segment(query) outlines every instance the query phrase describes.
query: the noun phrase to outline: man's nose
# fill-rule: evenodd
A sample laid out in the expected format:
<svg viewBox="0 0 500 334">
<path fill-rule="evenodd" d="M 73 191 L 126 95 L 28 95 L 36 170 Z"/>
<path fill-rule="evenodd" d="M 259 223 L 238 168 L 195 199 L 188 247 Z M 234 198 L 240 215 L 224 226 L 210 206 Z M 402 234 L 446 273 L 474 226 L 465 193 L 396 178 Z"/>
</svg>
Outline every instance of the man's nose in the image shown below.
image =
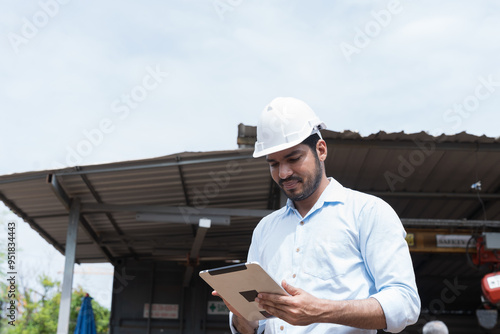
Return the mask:
<svg viewBox="0 0 500 334">
<path fill-rule="evenodd" d="M 281 179 L 285 179 L 289 177 L 293 174 L 293 172 L 289 166 L 288 164 L 280 164 L 279 169 L 279 176 Z"/>
</svg>

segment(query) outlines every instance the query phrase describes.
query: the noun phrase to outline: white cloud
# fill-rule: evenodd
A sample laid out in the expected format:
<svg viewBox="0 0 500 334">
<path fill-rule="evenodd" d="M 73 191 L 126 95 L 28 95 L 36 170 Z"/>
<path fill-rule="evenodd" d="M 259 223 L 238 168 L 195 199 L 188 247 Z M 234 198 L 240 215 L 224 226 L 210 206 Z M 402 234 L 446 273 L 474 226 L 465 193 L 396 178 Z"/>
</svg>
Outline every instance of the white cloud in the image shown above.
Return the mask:
<svg viewBox="0 0 500 334">
<path fill-rule="evenodd" d="M 373 17 L 373 13 L 386 9 L 389 1 L 335 3 L 287 1 L 243 1 L 221 19 L 210 2 L 139 3 L 135 2 L 106 3 L 92 2 L 69 2 L 16 56 L 8 46 L 0 56 L 0 61 L 13 65 L 1 69 L 0 94 L 6 121 L 1 126 L 2 136 L 16 139 L 8 146 L 2 146 L 1 156 L 11 157 L 13 163 L 0 172 L 31 170 L 34 163 L 42 168 L 66 155 L 66 145 L 76 145 L 82 138 L 82 131 L 98 126 L 100 119 L 113 116 L 109 105 L 140 82 L 146 67 L 159 64 L 170 73 L 169 78 L 122 122 L 114 118 L 116 128 L 85 160 L 83 164 L 161 155 L 187 150 L 206 150 L 236 147 L 236 128 L 239 121 L 254 125 L 262 107 L 276 95 L 291 95 L 304 99 L 318 110 L 333 130 L 358 129 L 364 134 L 380 131 L 412 131 L 430 130 L 440 125 L 445 110 L 468 95 L 480 76 L 496 72 L 495 46 L 499 41 L 497 34 L 499 21 L 492 4 L 476 5 L 465 1 L 440 3 L 422 2 L 401 2 L 402 11 L 348 64 L 337 46 L 343 41 L 352 42 L 358 28 L 362 29 Z M 493 95 L 475 114 L 463 122 L 461 129 L 476 133 L 498 134 L 497 129 L 482 120 L 496 116 L 491 112 L 499 102 Z M 1 14 L 4 32 L 20 31 L 23 17 L 31 17 L 39 8 L 37 2 L 13 6 Z M 206 140 L 207 129 L 214 129 L 211 142 Z M 168 138 L 184 137 L 182 142 Z"/>
<path fill-rule="evenodd" d="M 153 157 L 185 151 L 204 151 L 236 148 L 236 133 L 238 122 L 254 125 L 262 108 L 275 96 L 293 96 L 306 100 L 332 130 L 358 130 L 364 135 L 380 131 L 411 132 L 440 130 L 450 133 L 464 131 L 498 137 L 500 89 L 496 91 L 455 128 L 443 119 L 444 112 L 474 92 L 479 77 L 494 74 L 499 81 L 498 58 L 500 15 L 498 2 L 440 1 L 400 1 L 402 10 L 348 63 L 338 47 L 343 42 L 352 43 L 358 30 L 374 19 L 373 13 L 387 9 L 389 1 L 286 1 L 244 0 L 221 19 L 210 1 L 70 1 L 26 44 L 19 45 L 19 54 L 15 53 L 7 37 L 10 32 L 21 34 L 24 17 L 30 19 L 41 9 L 38 0 L 28 1 L 9 1 L 0 12 L 0 26 L 3 37 L 0 41 L 0 136 L 1 174 L 51 168 L 54 161 L 65 163 L 69 147 L 74 149 L 84 137 L 83 132 L 96 128 L 102 119 L 110 118 L 115 126 L 81 163 L 91 164 Z M 111 109 L 112 102 L 142 82 L 146 67 L 158 65 L 170 74 L 167 79 L 122 121 Z"/>
</svg>

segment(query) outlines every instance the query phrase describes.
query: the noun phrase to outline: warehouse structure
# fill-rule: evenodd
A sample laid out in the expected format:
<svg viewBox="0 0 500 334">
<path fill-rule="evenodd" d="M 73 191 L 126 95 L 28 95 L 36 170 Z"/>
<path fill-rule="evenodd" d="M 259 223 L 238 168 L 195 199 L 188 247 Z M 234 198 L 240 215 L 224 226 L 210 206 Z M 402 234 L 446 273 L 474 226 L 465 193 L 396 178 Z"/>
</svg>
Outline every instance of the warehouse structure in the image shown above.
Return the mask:
<svg viewBox="0 0 500 334">
<path fill-rule="evenodd" d="M 73 262 L 111 262 L 115 268 L 110 333 L 228 333 L 226 310 L 220 301 L 210 295 L 211 290 L 197 275 L 199 270 L 244 261 L 253 229 L 261 217 L 282 206 L 286 199 L 272 180 L 266 162 L 252 157 L 255 128 L 239 124 L 238 150 L 212 152 L 180 153 L 159 158 L 0 176 L 0 199 L 66 257 L 59 325 L 59 333 L 65 333 L 69 319 Z M 422 303 L 421 320 L 404 332 L 419 334 L 425 321 L 436 318 L 445 321 L 453 333 L 483 333 L 477 324 L 475 311 L 482 308 L 480 281 L 492 269 L 487 266 L 475 267 L 467 263 L 476 248 L 470 237 L 500 230 L 500 143 L 498 139 L 461 134 L 436 137 L 426 134 L 380 133 L 365 137 L 353 132 L 323 131 L 328 146 L 327 173 L 345 186 L 381 197 L 389 203 L 401 217 L 406 229 Z M 488 333 L 500 333 L 497 328 Z"/>
</svg>

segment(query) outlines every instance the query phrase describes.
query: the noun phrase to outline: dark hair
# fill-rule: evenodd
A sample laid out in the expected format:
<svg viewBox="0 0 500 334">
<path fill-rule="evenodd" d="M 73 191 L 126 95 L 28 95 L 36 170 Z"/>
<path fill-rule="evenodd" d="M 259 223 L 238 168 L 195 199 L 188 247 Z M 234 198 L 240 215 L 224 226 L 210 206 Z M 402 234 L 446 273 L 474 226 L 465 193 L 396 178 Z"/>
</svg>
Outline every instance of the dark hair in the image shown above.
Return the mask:
<svg viewBox="0 0 500 334">
<path fill-rule="evenodd" d="M 313 153 L 314 154 L 317 156 L 316 147 L 317 143 L 320 139 L 320 136 L 316 133 L 314 134 L 313 134 L 308 137 L 303 141 L 300 143 L 308 146 L 310 146 L 309 147 Z"/>
</svg>

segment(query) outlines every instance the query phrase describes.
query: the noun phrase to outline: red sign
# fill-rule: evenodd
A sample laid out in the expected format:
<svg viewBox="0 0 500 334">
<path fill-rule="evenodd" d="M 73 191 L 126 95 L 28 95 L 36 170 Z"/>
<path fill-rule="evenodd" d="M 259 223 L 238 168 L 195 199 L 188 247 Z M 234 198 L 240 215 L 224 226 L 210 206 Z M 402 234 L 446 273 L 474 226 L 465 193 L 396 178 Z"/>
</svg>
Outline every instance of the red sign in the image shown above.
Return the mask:
<svg viewBox="0 0 500 334">
<path fill-rule="evenodd" d="M 153 303 L 151 310 L 151 318 L 164 319 L 178 319 L 179 315 L 179 304 L 157 304 Z M 149 314 L 149 305 L 147 302 L 144 306 L 144 318 L 148 318 Z"/>
</svg>

